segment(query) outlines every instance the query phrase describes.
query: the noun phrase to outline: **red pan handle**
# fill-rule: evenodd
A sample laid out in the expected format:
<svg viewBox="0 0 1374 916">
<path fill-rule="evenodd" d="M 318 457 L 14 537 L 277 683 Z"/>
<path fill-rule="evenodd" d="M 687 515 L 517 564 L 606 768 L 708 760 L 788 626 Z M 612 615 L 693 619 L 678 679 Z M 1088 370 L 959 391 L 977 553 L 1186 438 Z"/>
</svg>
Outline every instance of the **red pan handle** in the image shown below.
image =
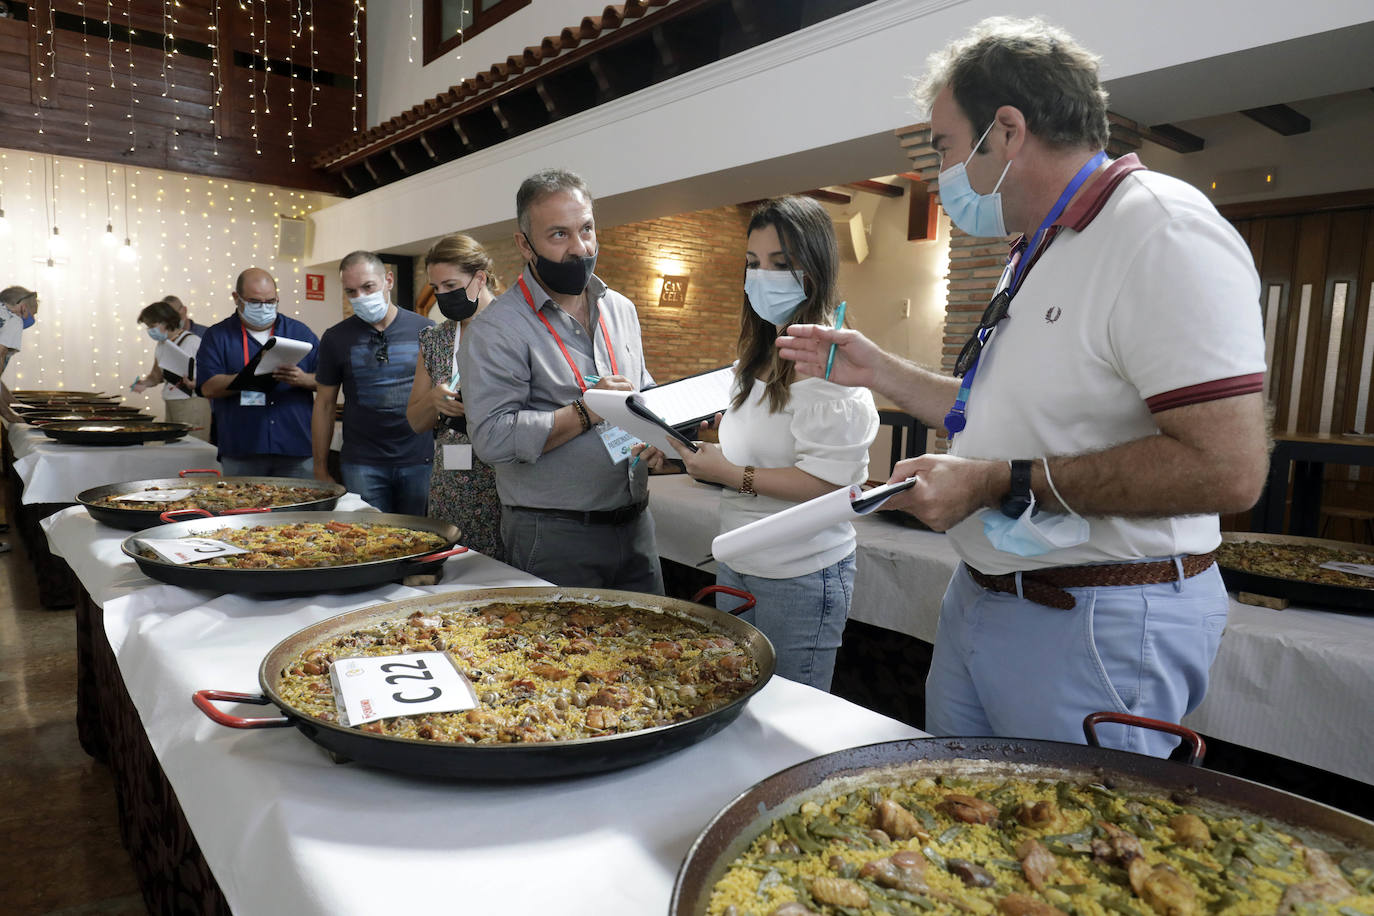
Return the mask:
<svg viewBox="0 0 1374 916">
<path fill-rule="evenodd" d="M 745 599 L 745 603 L 728 612 L 737 615 L 743 613 L 755 607 L 757 599 L 751 593 L 730 587 L 717 585 L 711 585 L 702 589 L 693 596 L 691 600 L 700 603 L 704 597 L 712 594 L 721 593 Z"/>
<path fill-rule="evenodd" d="M 286 716 L 249 718 L 230 715 L 213 706 L 213 701 L 237 702 L 258 705 L 271 705 L 271 700 L 259 695 L 206 689 L 197 691 L 192 696 L 194 705 L 213 721 L 223 726 L 240 729 L 287 727 L 292 724 Z"/>
<path fill-rule="evenodd" d="M 468 552 L 469 548 L 459 545 L 455 546 L 442 551 L 413 559 L 407 562 L 418 564 L 423 564 L 446 559 L 453 556 Z"/>
<path fill-rule="evenodd" d="M 264 513 L 273 511 L 267 507 L 251 507 L 249 508 L 237 508 L 224 511 L 222 515 L 234 515 Z"/>
<path fill-rule="evenodd" d="M 217 477 L 222 476 L 220 469 L 208 469 L 184 469 L 178 472 L 178 477 L 183 478 L 195 474 L 211 474 Z"/>
<path fill-rule="evenodd" d="M 166 523 L 173 523 L 187 519 L 180 519 L 176 516 L 202 517 L 207 518 L 213 517 L 212 513 L 204 509 L 191 507 L 183 509 L 171 510 L 161 512 L 159 516 L 162 521 Z"/>
<path fill-rule="evenodd" d="M 1095 729 L 1096 725 L 1106 722 L 1122 724 L 1169 733 L 1180 737 L 1189 745 L 1190 749 L 1187 763 L 1191 766 L 1200 766 L 1206 753 L 1206 745 L 1202 736 L 1190 729 L 1179 724 L 1151 718 L 1112 712 L 1095 712 L 1086 716 L 1083 722 L 1083 730 L 1088 746 L 1100 747 Z"/>
</svg>

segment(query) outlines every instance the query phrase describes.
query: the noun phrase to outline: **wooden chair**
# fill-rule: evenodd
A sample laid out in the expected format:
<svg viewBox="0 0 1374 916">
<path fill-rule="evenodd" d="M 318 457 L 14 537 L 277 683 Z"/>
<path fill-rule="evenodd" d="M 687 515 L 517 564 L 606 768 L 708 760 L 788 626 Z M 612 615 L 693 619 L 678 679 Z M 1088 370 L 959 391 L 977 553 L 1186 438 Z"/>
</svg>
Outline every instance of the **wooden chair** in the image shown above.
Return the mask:
<svg viewBox="0 0 1374 916">
<path fill-rule="evenodd" d="M 926 448 L 928 427 L 913 416 L 897 409 L 878 409 L 881 425 L 892 427 L 890 458 L 892 466 L 904 459 L 915 457 L 925 452 Z"/>
</svg>

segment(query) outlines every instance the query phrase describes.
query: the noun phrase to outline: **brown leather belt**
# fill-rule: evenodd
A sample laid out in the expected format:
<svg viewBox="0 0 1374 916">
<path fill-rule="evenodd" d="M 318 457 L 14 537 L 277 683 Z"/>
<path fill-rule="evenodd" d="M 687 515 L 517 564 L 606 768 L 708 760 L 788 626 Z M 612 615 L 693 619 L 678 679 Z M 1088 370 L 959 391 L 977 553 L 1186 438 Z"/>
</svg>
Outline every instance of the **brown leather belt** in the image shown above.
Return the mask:
<svg viewBox="0 0 1374 916">
<path fill-rule="evenodd" d="M 1021 573 L 1021 594 L 1027 600 L 1049 607 L 1067 610 L 1075 607 L 1077 601 L 1065 589 L 1131 586 L 1163 583 L 1178 580 L 1178 568 L 1172 560 L 1135 563 L 1054 567 Z M 979 586 L 992 591 L 1017 594 L 1016 574 L 988 575 L 966 565 L 970 576 Z M 1191 578 L 1212 566 L 1215 559 L 1213 552 L 1181 557 L 1184 578 Z"/>
</svg>

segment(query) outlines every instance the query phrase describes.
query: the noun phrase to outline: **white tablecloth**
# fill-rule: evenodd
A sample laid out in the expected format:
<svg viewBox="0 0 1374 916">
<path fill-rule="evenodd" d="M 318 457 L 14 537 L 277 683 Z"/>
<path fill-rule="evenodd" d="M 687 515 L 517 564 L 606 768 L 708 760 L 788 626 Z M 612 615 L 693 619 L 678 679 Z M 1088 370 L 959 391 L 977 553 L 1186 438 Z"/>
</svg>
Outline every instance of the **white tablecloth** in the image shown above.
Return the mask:
<svg viewBox="0 0 1374 916">
<path fill-rule="evenodd" d="M 406 777 L 353 765 L 337 765 L 294 729 L 238 732 L 211 724 L 189 702 L 194 690 L 208 687 L 257 693 L 257 666 L 276 642 L 310 623 L 351 609 L 439 590 L 533 584 L 541 581 L 476 553 L 447 560 L 441 585 L 423 590 L 394 585 L 362 592 L 266 601 L 139 583 L 136 567 L 110 546 L 124 534 L 92 522 L 79 507 L 58 512 L 45 523 L 53 550 L 67 557 L 104 611 L 106 632 L 144 728 L 229 905 L 238 913 L 367 914 L 408 912 L 648 914 L 665 912 L 677 866 L 712 813 L 766 775 L 813 756 L 860 744 L 920 736 L 907 726 L 806 686 L 774 678 L 728 729 L 692 747 L 630 770 L 550 783 L 491 785 Z M 262 707 L 242 707 L 242 714 L 262 715 Z"/>
<path fill-rule="evenodd" d="M 1374 709 L 1374 617 L 1299 608 L 1277 611 L 1242 604 L 1232 599 L 1226 631 L 1213 667 L 1207 697 L 1183 723 L 1205 734 L 1374 784 L 1374 730 L 1369 721 L 1369 710 Z M 904 528 L 870 516 L 855 523 L 858 540 L 856 580 L 850 617 L 933 642 L 944 587 L 958 561 L 943 535 Z M 652 509 L 661 556 L 691 565 L 705 557 L 718 526 L 716 489 L 676 475 L 650 478 Z"/>
<path fill-rule="evenodd" d="M 133 446 L 104 447 L 61 444 L 43 434 L 38 428 L 25 424 L 10 424 L 6 431 L 15 457 L 14 470 L 24 484 L 22 500 L 23 504 L 74 502 L 77 494 L 91 487 L 134 480 L 176 476 L 179 471 L 189 469 L 219 468 L 215 446 L 190 436 L 177 441 Z"/>
</svg>

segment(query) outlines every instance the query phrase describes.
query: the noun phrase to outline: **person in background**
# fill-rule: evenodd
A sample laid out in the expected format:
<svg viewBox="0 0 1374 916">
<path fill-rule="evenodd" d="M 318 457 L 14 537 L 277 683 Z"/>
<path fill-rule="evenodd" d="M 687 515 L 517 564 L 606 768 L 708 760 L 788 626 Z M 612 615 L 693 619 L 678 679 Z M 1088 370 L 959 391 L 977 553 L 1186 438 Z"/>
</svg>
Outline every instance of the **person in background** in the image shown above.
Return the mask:
<svg viewBox="0 0 1374 916">
<path fill-rule="evenodd" d="M 179 329 L 190 331 L 203 339 L 208 327 L 189 319 L 188 308 L 179 297 L 170 294 L 163 297 L 162 301 L 172 306 L 177 312 L 179 316 Z"/>
<path fill-rule="evenodd" d="M 458 526 L 463 545 L 504 562 L 506 556 L 500 535 L 501 507 L 493 468 L 473 455 L 458 372 L 458 347 L 461 334 L 494 298 L 489 288 L 492 260 L 485 250 L 467 235 L 455 234 L 439 240 L 426 254 L 425 269 L 444 322 L 420 332 L 420 352 L 406 413 L 411 427 L 417 432 L 434 431 L 434 469 L 429 490 L 429 515 Z"/>
<path fill-rule="evenodd" d="M 695 453 L 673 442 L 691 476 L 721 485 L 720 530 L 725 533 L 812 498 L 867 480 L 868 449 L 878 432 L 879 420 L 871 393 L 863 387 L 847 387 L 817 378 L 798 377 L 793 365 L 778 356 L 774 339 L 792 321 L 833 325 L 838 309 L 839 256 L 832 220 L 820 204 L 808 198 L 787 197 L 762 203 L 750 218 L 745 257 L 745 299 L 730 410 L 717 418 L 719 445 L 703 442 Z M 739 616 L 760 628 L 775 646 L 779 675 L 828 691 L 850 606 L 855 572 L 856 535 L 851 523 L 842 522 L 717 568 L 717 584 L 752 592 L 758 605 Z"/>
<path fill-rule="evenodd" d="M 1268 470 L 1259 279 L 1247 244 L 1200 191 L 1180 181 L 1145 169 L 1134 154 L 1110 162 L 1105 153 L 1109 123 L 1097 59 L 1066 33 L 1039 20 L 993 18 L 934 56 L 917 95 L 929 110 L 942 204 L 956 225 L 974 237 L 1017 235 L 999 290 L 950 378 L 884 352 L 857 331 L 795 325 L 778 344 L 803 375 L 821 375 L 831 343 L 838 345 L 831 379 L 875 389 L 930 426 L 944 426 L 952 438 L 949 452 L 900 461 L 891 479 L 917 478 L 915 485 L 889 502 L 948 535 L 961 559 L 944 596 L 926 695 L 926 729 L 937 735 L 990 735 L 1082 742 L 1085 714 L 1106 710 L 1177 722 L 1202 701 L 1228 612 L 1228 595 L 1212 555 L 1220 540 L 1218 514 L 1249 509 L 1262 489 Z M 1103 745 L 1165 757 L 1178 740 L 1158 732 L 1112 725 L 1098 729 Z"/>
<path fill-rule="evenodd" d="M 355 250 L 340 262 L 340 280 L 354 314 L 326 330 L 320 343 L 316 379 L 318 387 L 311 421 L 314 478 L 331 482 L 328 459 L 334 428 L 335 410 L 341 386 L 344 393 L 341 469 L 344 485 L 379 510 L 423 517 L 427 506 L 433 458 L 431 436 L 417 434 L 407 421 L 406 409 L 420 352 L 419 334 L 434 323 L 406 309 L 399 309 L 391 300 L 395 277 L 375 253 Z"/>
<path fill-rule="evenodd" d="M 232 295 L 236 312 L 207 329 L 197 356 L 197 383 L 204 396 L 211 400 L 218 433 L 218 456 L 225 476 L 271 476 L 313 478 L 310 425 L 318 346 L 317 337 L 304 323 L 279 313 L 279 297 L 275 281 L 267 271 L 251 267 L 238 275 Z M 272 374 L 276 384 L 266 392 L 230 390 L 230 384 L 270 337 L 277 335 L 311 344 L 311 350 L 295 365 L 277 367 Z"/>
<path fill-rule="evenodd" d="M 38 293 L 16 285 L 0 290 L 0 415 L 7 424 L 24 422 L 12 409 L 15 399 L 2 379 L 13 357 L 22 347 L 22 334 L 25 329 L 32 326 L 38 305 Z M 0 553 L 8 553 L 12 546 L 6 541 L 0 541 Z M 0 523 L 0 531 L 8 530 L 8 523 Z"/>
<path fill-rule="evenodd" d="M 152 370 L 135 383 L 131 390 L 140 392 L 161 384 L 166 418 L 168 422 L 185 423 L 193 427 L 193 435 L 207 441 L 211 410 L 209 401 L 195 393 L 194 377 L 182 378 L 175 382 L 167 381 L 155 355 Z M 156 344 L 169 340 L 194 360 L 201 344 L 201 338 L 188 330 L 182 330 L 182 319 L 174 307 L 164 300 L 145 307 L 138 316 L 138 322 L 146 326 L 148 335 Z"/>
<path fill-rule="evenodd" d="M 460 340 L 459 367 L 470 436 L 477 456 L 494 466 L 502 507 L 501 537 L 511 564 L 558 585 L 614 588 L 663 594 L 663 582 L 648 503 L 647 471 L 662 464 L 662 452 L 645 448 L 641 460 L 613 459 L 598 429 L 602 422 L 579 397 L 589 387 L 637 391 L 654 384 L 644 362 L 638 317 L 633 302 L 609 289 L 594 273 L 597 250 L 592 198 L 579 175 L 552 168 L 525 179 L 516 193 L 516 246 L 527 263 L 516 284 L 475 318 Z"/>
</svg>

